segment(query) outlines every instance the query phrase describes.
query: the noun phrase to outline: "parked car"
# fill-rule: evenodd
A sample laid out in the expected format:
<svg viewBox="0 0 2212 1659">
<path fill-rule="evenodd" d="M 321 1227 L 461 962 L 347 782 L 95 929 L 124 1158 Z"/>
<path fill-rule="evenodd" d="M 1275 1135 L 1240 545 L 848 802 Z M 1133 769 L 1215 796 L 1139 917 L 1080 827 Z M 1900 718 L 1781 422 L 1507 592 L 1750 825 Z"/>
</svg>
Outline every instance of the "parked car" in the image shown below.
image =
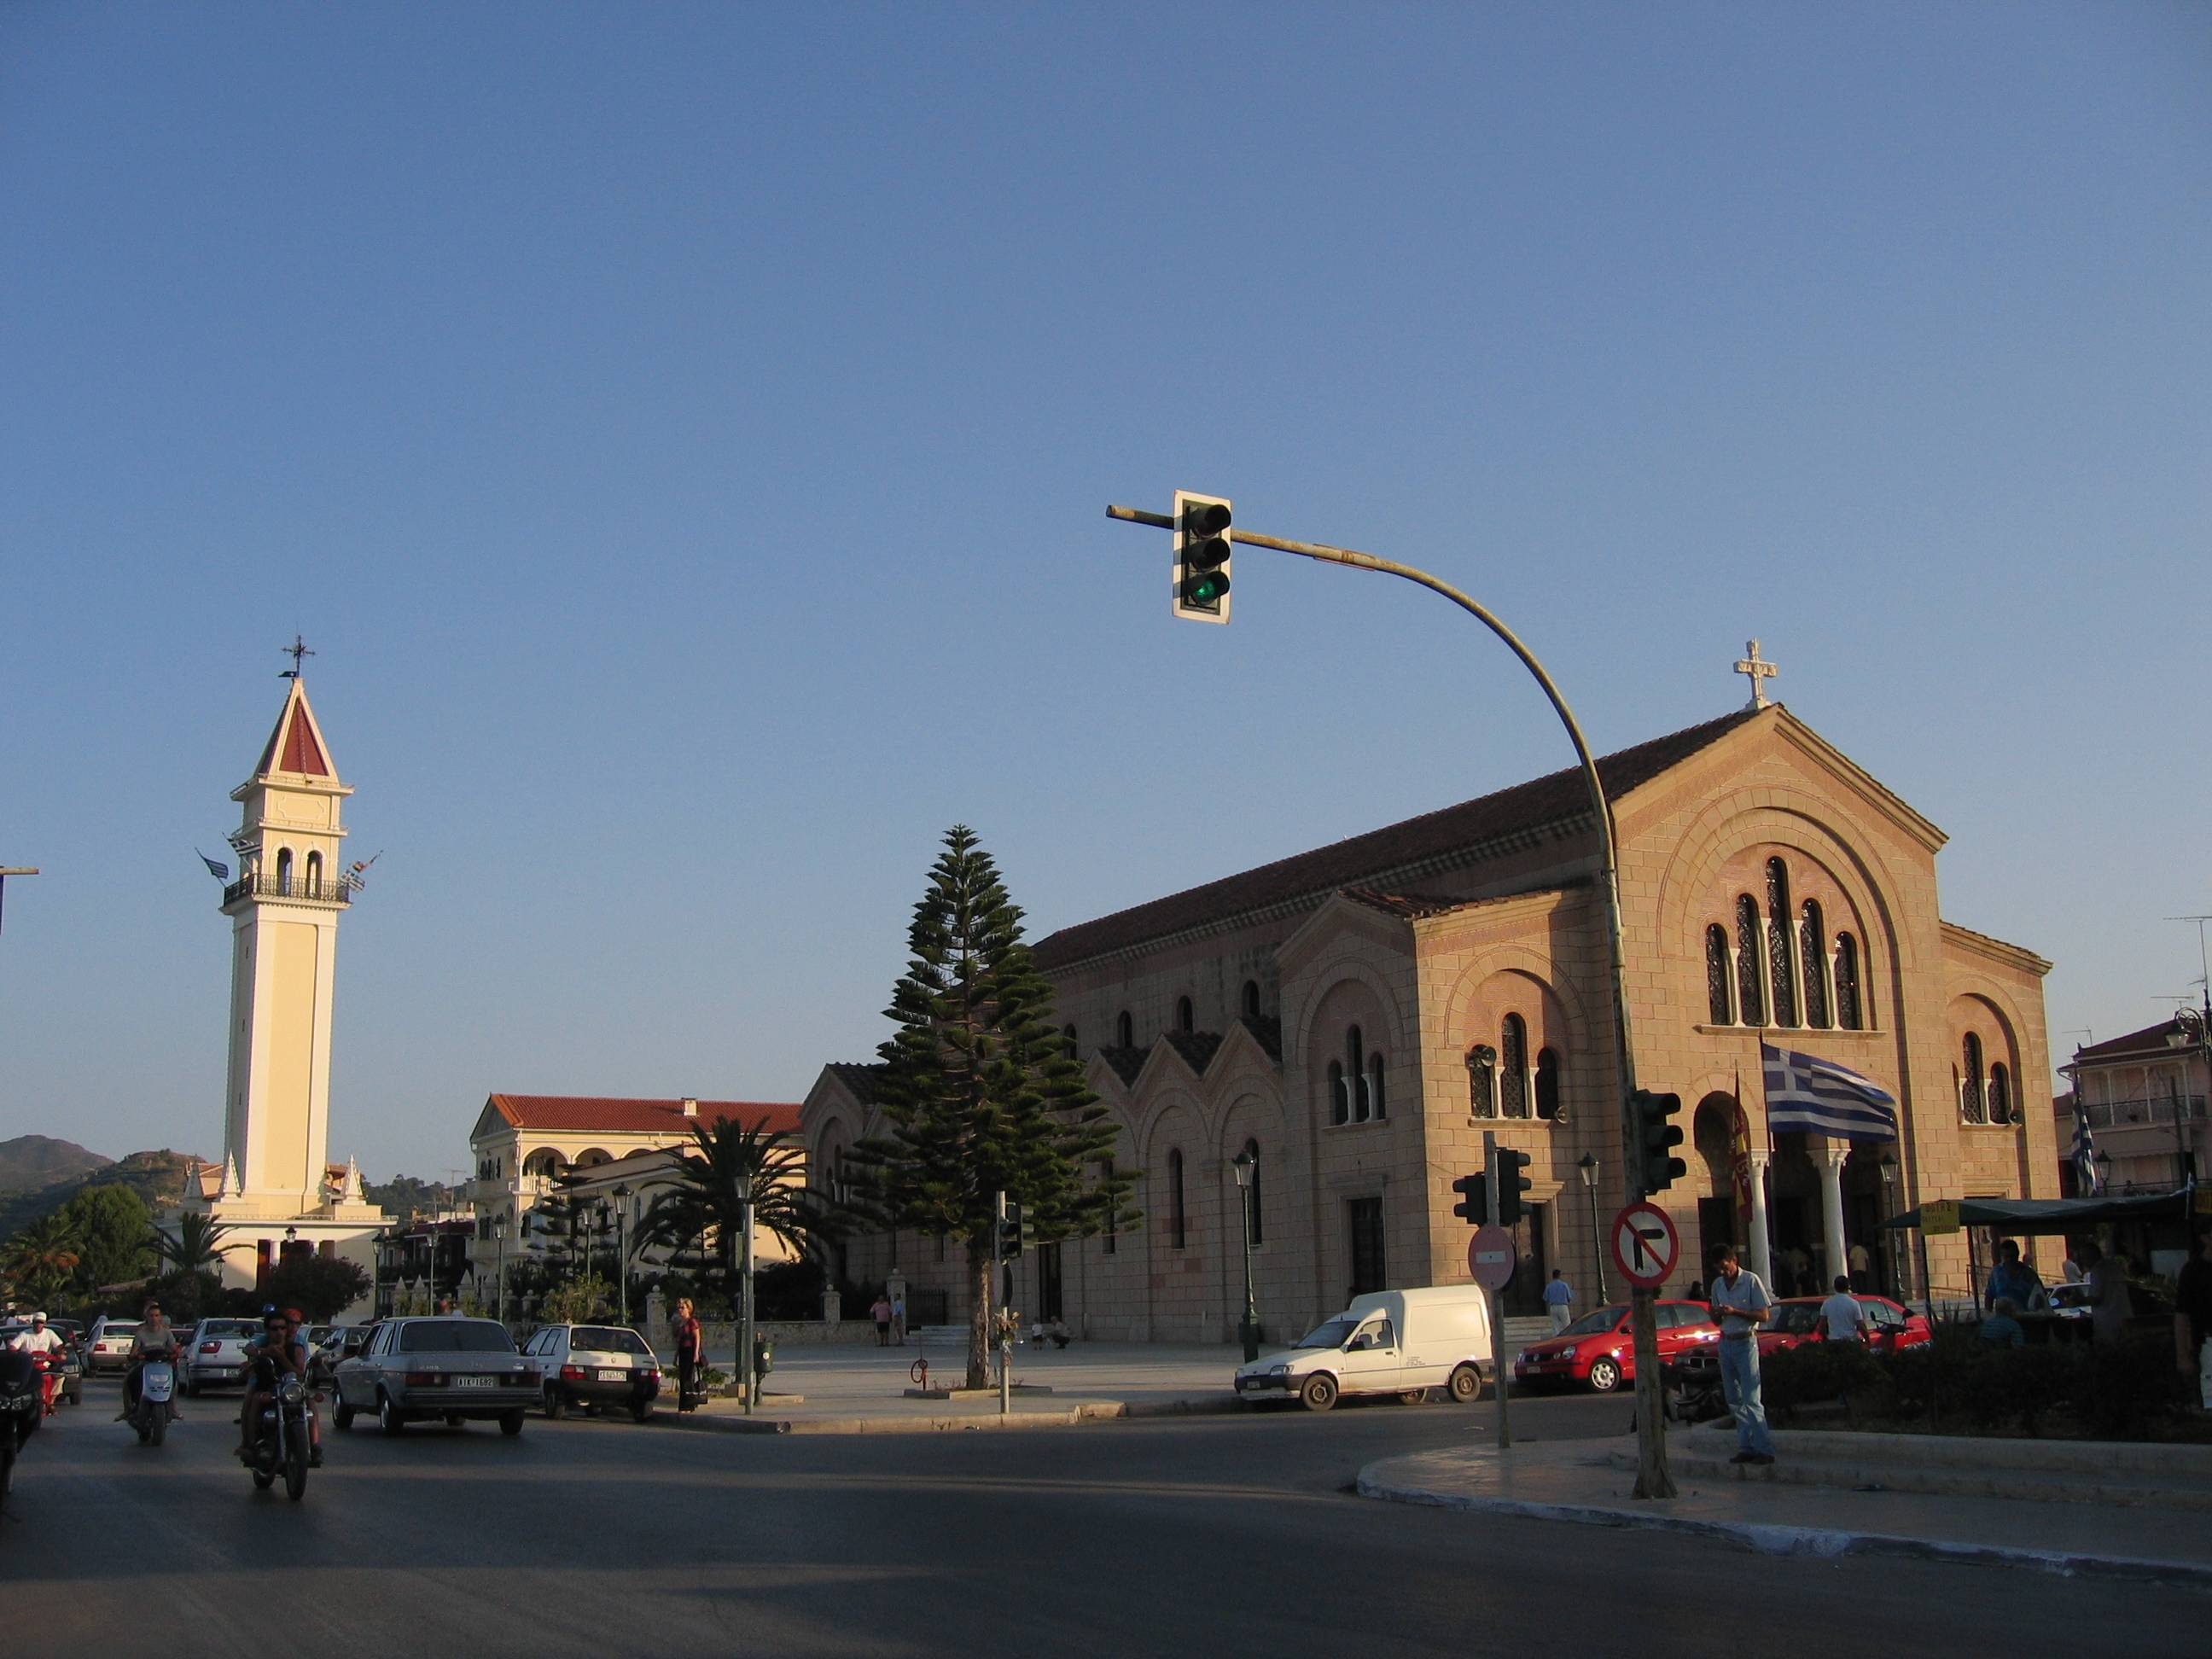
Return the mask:
<svg viewBox="0 0 2212 1659">
<path fill-rule="evenodd" d="M 1933 1341 L 1932 1331 L 1926 1318 L 1884 1297 L 1861 1296 L 1856 1297 L 1868 1319 L 1867 1346 L 1875 1352 L 1888 1353 Z M 1824 1298 L 1788 1298 L 1774 1304 L 1772 1318 L 1759 1329 L 1758 1341 L 1761 1356 L 1820 1339 L 1817 1316 Z"/>
<path fill-rule="evenodd" d="M 1635 1364 L 1630 1311 L 1626 1304 L 1602 1307 L 1571 1322 L 1555 1336 L 1525 1346 L 1514 1361 L 1513 1374 L 1516 1384 L 1583 1384 L 1599 1393 L 1611 1392 L 1635 1378 Z M 1718 1340 L 1719 1333 L 1705 1304 L 1686 1301 L 1662 1301 L 1656 1305 L 1657 1346 L 1662 1366 L 1672 1363 L 1685 1351 Z"/>
<path fill-rule="evenodd" d="M 356 1356 L 376 1328 L 373 1323 L 330 1328 L 328 1336 L 309 1351 L 309 1381 L 313 1387 L 328 1388 L 333 1385 L 335 1367 L 340 1361 Z"/>
<path fill-rule="evenodd" d="M 507 1436 L 520 1434 L 526 1407 L 541 1402 L 538 1374 L 518 1352 L 506 1328 L 492 1321 L 463 1316 L 435 1316 L 390 1319 L 377 1325 L 357 1355 L 337 1362 L 334 1370 L 337 1397 L 332 1419 L 339 1429 L 348 1428 L 357 1415 L 374 1414 L 384 1433 L 397 1436 L 409 1421 L 442 1419 L 453 1426 L 471 1419 L 495 1419 Z"/>
<path fill-rule="evenodd" d="M 663 1378 L 658 1358 L 644 1339 L 631 1328 L 599 1325 L 554 1325 L 542 1328 L 523 1346 L 522 1353 L 532 1363 L 539 1384 L 541 1403 L 548 1418 L 559 1419 L 571 1407 L 582 1407 L 595 1413 L 608 1406 L 620 1406 L 641 1424 L 650 1418 Z"/>
<path fill-rule="evenodd" d="M 2137 1280 L 2129 1281 L 2130 1314 L 2129 1328 L 2170 1330 L 2174 1304 L 2161 1290 Z M 2049 1286 L 2050 1311 L 2053 1316 L 2064 1320 L 2087 1322 L 2091 1320 L 2090 1288 L 2085 1282 L 2061 1283 Z"/>
<path fill-rule="evenodd" d="M 1409 1405 L 1425 1400 L 1431 1387 L 1441 1387 L 1462 1403 L 1480 1397 L 1482 1379 L 1495 1365 L 1485 1292 L 1474 1285 L 1454 1285 L 1370 1293 L 1355 1297 L 1346 1310 L 1308 1334 L 1296 1346 L 1240 1366 L 1232 1384 L 1240 1398 L 1254 1401 L 1297 1399 L 1311 1410 L 1328 1411 L 1340 1395 L 1395 1395 Z"/>
<path fill-rule="evenodd" d="M 256 1319 L 211 1317 L 199 1320 L 184 1342 L 183 1386 L 187 1396 L 198 1396 L 204 1388 L 217 1386 L 245 1386 L 248 1365 L 244 1349 L 261 1338 L 263 1325 Z"/>
<path fill-rule="evenodd" d="M 136 1334 L 142 1322 L 102 1316 L 94 1321 L 84 1353 L 85 1367 L 93 1373 L 123 1372 L 128 1369 Z"/>
</svg>

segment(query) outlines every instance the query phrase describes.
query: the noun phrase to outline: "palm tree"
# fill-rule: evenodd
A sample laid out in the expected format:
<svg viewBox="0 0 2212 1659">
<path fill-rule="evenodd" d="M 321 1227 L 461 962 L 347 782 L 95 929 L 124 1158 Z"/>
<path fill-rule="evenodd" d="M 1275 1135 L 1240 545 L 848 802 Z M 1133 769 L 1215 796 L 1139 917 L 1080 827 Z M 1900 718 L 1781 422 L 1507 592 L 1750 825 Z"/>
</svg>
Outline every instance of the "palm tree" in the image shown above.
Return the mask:
<svg viewBox="0 0 2212 1659">
<path fill-rule="evenodd" d="M 222 1241 L 233 1229 L 203 1212 L 185 1212 L 179 1218 L 177 1231 L 173 1236 L 155 1226 L 149 1243 L 158 1260 L 176 1271 L 194 1272 L 219 1270 L 222 1261 Z"/>
<path fill-rule="evenodd" d="M 21 1228 L 6 1245 L 3 1267 L 21 1294 L 40 1304 L 55 1300 L 68 1284 L 82 1257 L 77 1239 L 67 1218 L 58 1212 L 44 1216 Z"/>
<path fill-rule="evenodd" d="M 820 1243 L 839 1236 L 841 1216 L 822 1194 L 804 1185 L 805 1147 L 793 1133 L 769 1130 L 766 1117 L 750 1126 L 731 1117 L 690 1126 L 694 1146 L 677 1155 L 677 1182 L 655 1197 L 641 1225 L 639 1243 L 657 1243 L 675 1252 L 699 1249 L 708 1230 L 714 1229 L 721 1242 L 725 1269 L 733 1269 L 743 1232 L 741 1207 L 750 1201 L 755 1225 L 783 1241 L 799 1255 L 813 1254 Z"/>
</svg>

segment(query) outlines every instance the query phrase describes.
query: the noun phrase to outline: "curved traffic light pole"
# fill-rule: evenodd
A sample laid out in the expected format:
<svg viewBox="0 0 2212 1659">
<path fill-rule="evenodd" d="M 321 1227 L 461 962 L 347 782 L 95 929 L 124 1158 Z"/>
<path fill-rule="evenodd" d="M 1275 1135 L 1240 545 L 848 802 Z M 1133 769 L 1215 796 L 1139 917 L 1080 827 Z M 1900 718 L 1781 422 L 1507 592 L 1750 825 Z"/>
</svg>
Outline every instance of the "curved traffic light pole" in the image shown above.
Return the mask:
<svg viewBox="0 0 2212 1659">
<path fill-rule="evenodd" d="M 1630 1101 L 1636 1088 L 1631 1042 L 1615 839 L 1612 811 L 1592 753 L 1569 705 L 1539 659 L 1497 616 L 1461 590 L 1421 569 L 1370 554 L 1332 545 L 1273 538 L 1233 526 L 1226 532 L 1231 543 L 1290 553 L 1329 564 L 1395 575 L 1441 595 L 1481 622 L 1513 653 L 1540 685 L 1573 744 L 1594 817 L 1602 869 L 1602 895 L 1608 942 L 1617 1069 L 1620 1087 L 1619 1119 L 1625 1182 L 1632 1197 L 1640 1198 L 1641 1148 Z M 1636 1497 L 1671 1498 L 1676 1492 L 1668 1472 L 1664 1434 L 1663 1378 L 1656 1340 L 1656 1291 L 1637 1287 L 1632 1293 L 1636 1410 L 1639 1444 Z M 1108 506 L 1109 518 L 1173 530 L 1171 517 L 1125 507 Z M 1492 1334 L 1501 1387 L 1505 1356 L 1496 1351 L 1503 1331 Z"/>
</svg>

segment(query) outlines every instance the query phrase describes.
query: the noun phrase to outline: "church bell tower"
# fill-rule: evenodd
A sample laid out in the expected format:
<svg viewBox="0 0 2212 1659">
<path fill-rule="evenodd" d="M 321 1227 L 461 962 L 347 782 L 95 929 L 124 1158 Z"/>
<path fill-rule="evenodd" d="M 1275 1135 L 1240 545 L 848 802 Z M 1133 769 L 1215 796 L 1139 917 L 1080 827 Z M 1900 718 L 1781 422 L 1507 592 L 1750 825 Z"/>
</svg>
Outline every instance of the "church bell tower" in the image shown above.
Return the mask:
<svg viewBox="0 0 2212 1659">
<path fill-rule="evenodd" d="M 240 860 L 238 879 L 226 884 L 221 908 L 234 929 L 222 1199 L 227 1213 L 306 1216 L 325 1202 L 333 975 L 337 925 L 358 882 L 342 862 L 341 802 L 353 792 L 340 781 L 307 696 L 295 657 L 282 710 L 252 777 L 230 793 L 242 806 L 241 822 L 228 839 Z"/>
</svg>

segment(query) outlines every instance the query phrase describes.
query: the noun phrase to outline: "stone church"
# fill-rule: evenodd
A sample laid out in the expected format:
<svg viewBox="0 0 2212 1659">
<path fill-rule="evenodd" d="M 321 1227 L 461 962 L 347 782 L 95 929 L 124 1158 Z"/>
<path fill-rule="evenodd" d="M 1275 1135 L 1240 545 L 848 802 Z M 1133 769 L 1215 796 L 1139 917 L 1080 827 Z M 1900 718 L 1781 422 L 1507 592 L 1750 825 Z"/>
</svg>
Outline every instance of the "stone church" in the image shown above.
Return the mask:
<svg viewBox="0 0 2212 1659">
<path fill-rule="evenodd" d="M 1598 1234 L 1624 1199 L 1605 923 L 1594 826 L 1579 772 L 1571 769 L 1059 931 L 1036 943 L 1067 1031 L 1121 1131 L 1117 1164 L 1134 1174 L 1143 1221 L 1122 1232 L 1031 1250 L 1017 1268 L 1013 1304 L 1027 1319 L 1059 1316 L 1091 1338 L 1211 1342 L 1233 1338 L 1243 1302 L 1243 1199 L 1232 1160 L 1257 1159 L 1249 1237 L 1260 1318 L 1269 1340 L 1289 1339 L 1364 1291 L 1467 1281 L 1469 1226 L 1453 1214 L 1455 1178 L 1481 1169 L 1484 1132 L 1530 1153 L 1533 1184 L 1508 1310 L 1529 1311 L 1552 1268 L 1564 1270 L 1582 1308 L 1626 1292 Z M 1713 1243 L 1735 1239 L 1770 1278 L 1823 1279 L 1858 1260 L 1873 1288 L 1919 1292 L 1918 1263 L 1878 1231 L 1883 1218 L 1931 1197 L 2057 1194 L 2040 957 L 1942 919 L 1936 874 L 1943 832 L 1758 689 L 1748 708 L 1602 758 L 1599 769 L 1616 819 L 1634 1062 L 1641 1086 L 1681 1095 L 1688 1175 L 1662 1196 L 1685 1245 L 1668 1295 L 1686 1291 Z M 1893 1144 L 1769 1133 L 1762 1084 L 1762 1042 L 1842 1063 L 1894 1095 L 1900 1133 Z M 915 1322 L 964 1316 L 957 1248 L 897 1232 L 850 1241 L 843 1267 L 864 1285 L 896 1275 L 909 1285 Z M 843 1148 L 876 1130 L 869 1066 L 830 1066 L 805 1102 L 802 1123 L 815 1180 L 835 1185 Z M 1928 1241 L 1936 1294 L 1966 1292 L 1969 1241 Z"/>
</svg>

